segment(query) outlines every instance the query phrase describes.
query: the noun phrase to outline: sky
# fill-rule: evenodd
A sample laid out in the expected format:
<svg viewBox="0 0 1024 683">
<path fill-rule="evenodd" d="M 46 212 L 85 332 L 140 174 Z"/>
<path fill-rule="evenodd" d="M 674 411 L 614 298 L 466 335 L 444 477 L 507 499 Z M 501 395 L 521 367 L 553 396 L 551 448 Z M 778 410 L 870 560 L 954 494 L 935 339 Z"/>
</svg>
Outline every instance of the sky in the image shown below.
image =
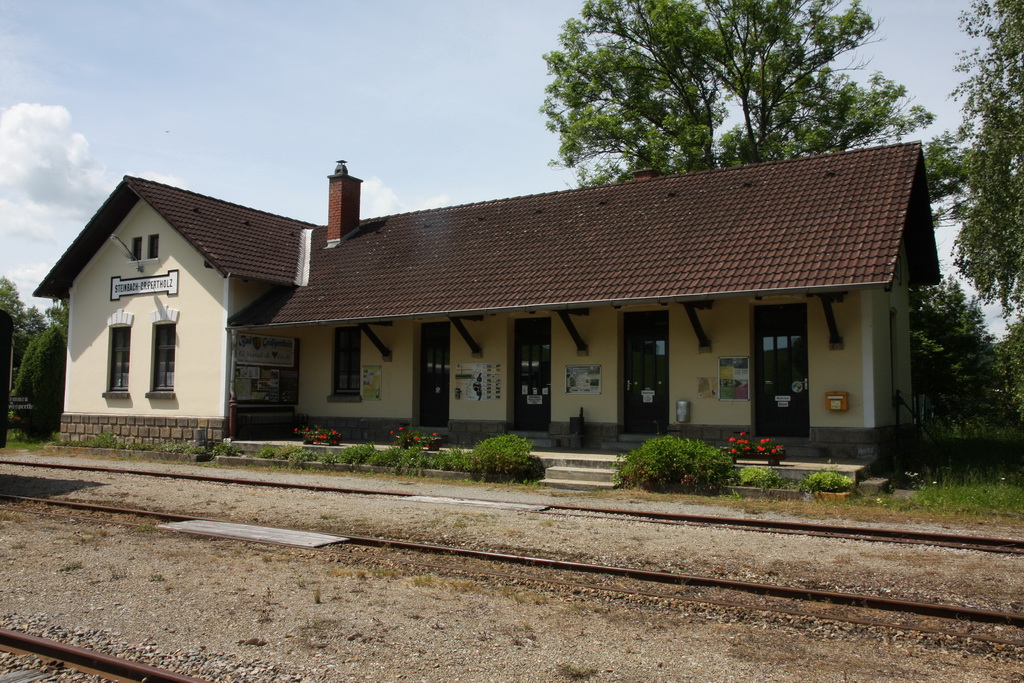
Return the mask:
<svg viewBox="0 0 1024 683">
<path fill-rule="evenodd" d="M 318 224 L 327 222 L 327 179 L 339 159 L 347 160 L 350 174 L 363 179 L 363 217 L 575 188 L 573 172 L 551 166 L 559 145 L 539 111 L 549 79 L 543 54 L 555 49 L 563 22 L 579 14 L 583 0 L 185 0 L 0 0 L 0 274 L 16 282 L 24 302 L 44 308 L 50 303 L 30 294 L 124 175 L 141 176 L 247 206 Z M 960 105 L 948 96 L 963 77 L 954 70 L 960 51 L 973 47 L 958 25 L 969 0 L 863 0 L 862 5 L 881 24 L 875 40 L 856 55 L 869 63 L 860 78 L 876 71 L 905 86 L 915 102 L 937 115 L 935 125 L 908 138 L 925 141 L 960 123 Z M 940 254 L 948 273 L 955 226 L 936 231 Z M 992 331 L 1002 332 L 997 309 L 986 308 Z"/>
</svg>

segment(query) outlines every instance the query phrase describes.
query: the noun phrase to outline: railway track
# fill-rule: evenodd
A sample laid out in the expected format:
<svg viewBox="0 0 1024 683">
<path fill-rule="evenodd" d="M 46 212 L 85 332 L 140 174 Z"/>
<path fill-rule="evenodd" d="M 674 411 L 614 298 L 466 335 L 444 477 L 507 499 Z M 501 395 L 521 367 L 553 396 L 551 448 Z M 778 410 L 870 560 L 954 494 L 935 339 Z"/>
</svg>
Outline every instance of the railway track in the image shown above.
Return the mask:
<svg viewBox="0 0 1024 683">
<path fill-rule="evenodd" d="M 0 649 L 17 654 L 32 655 L 53 662 L 58 662 L 82 672 L 99 676 L 107 680 L 153 683 L 204 683 L 202 679 L 180 674 L 133 661 L 70 645 L 5 628 L 0 628 Z M 16 680 L 38 680 L 35 678 L 28 678 L 29 672 L 24 671 L 25 676 Z M 49 681 L 51 676 L 44 676 Z"/>
<path fill-rule="evenodd" d="M 1012 554 L 1024 554 L 1024 539 L 1018 539 L 917 531 L 898 529 L 745 518 L 728 516 L 696 515 L 627 509 L 545 504 L 543 513 L 569 515 L 580 514 L 619 517 L 655 523 L 727 527 L 766 533 L 794 534 L 863 541 L 942 547 L 982 552 Z M 225 477 L 208 475 L 125 469 L 94 466 L 28 462 L 17 460 L 0 460 L 0 464 L 35 468 L 131 475 L 257 487 L 301 490 L 349 495 L 409 498 L 420 494 L 398 491 L 386 491 Z M 459 499 L 468 502 L 501 504 L 505 501 L 481 499 Z"/>
<path fill-rule="evenodd" d="M 929 617 L 953 623 L 995 624 L 1024 630 L 1024 614 L 980 609 L 964 606 L 919 602 L 870 595 L 821 590 L 683 574 L 577 562 L 533 556 L 518 555 L 432 544 L 370 537 L 346 536 L 338 541 L 352 545 L 441 555 L 507 565 L 518 565 L 564 572 L 622 578 L 642 584 L 661 584 L 692 588 L 707 588 L 789 600 Z M 204 522 L 214 524 L 232 524 L 226 521 L 157 511 L 94 505 L 85 503 L 4 495 L 0 498 L 24 504 L 51 506 L 86 512 L 149 518 L 178 522 Z M 756 609 L 798 616 L 838 620 L 857 625 L 887 626 L 1024 648 L 1024 638 L 1019 640 L 922 626 L 909 626 L 904 622 L 888 624 L 873 618 L 812 614 L 803 610 L 775 607 L 754 607 Z M 587 590 L 611 591 L 629 595 L 643 595 L 669 600 L 703 602 L 751 610 L 751 605 L 728 600 L 689 599 L 672 594 L 661 594 L 642 589 L 632 589 L 575 581 L 545 581 Z M 522 575 L 499 572 L 486 572 L 513 582 L 522 581 Z M 220 535 L 206 526 L 198 535 L 215 536 Z M 253 527 L 273 531 L 288 531 L 280 529 Z M 331 551 L 330 545 L 323 550 Z"/>
</svg>

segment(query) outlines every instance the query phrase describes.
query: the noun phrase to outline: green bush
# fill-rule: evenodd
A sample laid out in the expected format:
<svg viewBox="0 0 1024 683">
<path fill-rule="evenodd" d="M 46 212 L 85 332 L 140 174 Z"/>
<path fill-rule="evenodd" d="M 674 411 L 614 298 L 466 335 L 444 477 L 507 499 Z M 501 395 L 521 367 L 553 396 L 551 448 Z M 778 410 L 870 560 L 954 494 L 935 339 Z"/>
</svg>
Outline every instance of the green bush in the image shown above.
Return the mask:
<svg viewBox="0 0 1024 683">
<path fill-rule="evenodd" d="M 301 445 L 295 444 L 280 446 L 275 446 L 271 444 L 265 444 L 256 454 L 254 457 L 264 459 L 288 460 L 291 464 L 296 465 L 317 459 L 317 454 L 311 450 L 303 448 Z"/>
<path fill-rule="evenodd" d="M 798 487 L 801 492 L 831 492 L 838 493 L 850 491 L 854 483 L 853 479 L 834 470 L 822 470 L 808 475 L 799 483 Z"/>
<path fill-rule="evenodd" d="M 64 381 L 67 350 L 66 332 L 57 325 L 49 327 L 31 340 L 23 358 L 14 387 L 14 395 L 28 396 L 33 407 L 28 413 L 26 423 L 20 426 L 27 433 L 36 437 L 47 436 L 59 430 L 64 398 Z"/>
<path fill-rule="evenodd" d="M 103 432 L 103 433 L 77 443 L 72 445 L 77 445 L 90 448 L 123 449 L 128 445 L 120 441 L 110 432 Z"/>
<path fill-rule="evenodd" d="M 715 447 L 697 439 L 681 439 L 671 435 L 648 440 L 638 448 L 620 456 L 615 464 L 616 469 L 615 482 L 619 487 L 653 489 L 675 486 L 716 488 L 732 483 L 736 476 L 730 457 Z"/>
<path fill-rule="evenodd" d="M 773 469 L 762 467 L 745 467 L 739 470 L 739 485 L 764 489 L 777 488 L 784 488 L 786 484 L 786 480 Z"/>
<path fill-rule="evenodd" d="M 376 454 L 376 447 L 372 442 L 348 447 L 344 449 L 337 454 L 337 462 L 351 464 L 365 464 Z"/>
<path fill-rule="evenodd" d="M 220 456 L 231 457 L 236 456 L 241 453 L 241 449 L 227 441 L 222 441 L 213 445 L 211 449 L 212 456 Z"/>
<path fill-rule="evenodd" d="M 522 437 L 512 434 L 505 434 L 500 436 L 485 439 L 475 446 L 470 455 L 470 472 L 488 475 L 493 474 L 510 476 L 517 481 L 533 481 L 543 478 L 544 467 L 540 459 L 532 455 L 533 442 Z"/>
<path fill-rule="evenodd" d="M 469 452 L 457 446 L 453 446 L 444 451 L 434 452 L 432 469 L 460 472 L 472 472 L 471 456 Z"/>
</svg>

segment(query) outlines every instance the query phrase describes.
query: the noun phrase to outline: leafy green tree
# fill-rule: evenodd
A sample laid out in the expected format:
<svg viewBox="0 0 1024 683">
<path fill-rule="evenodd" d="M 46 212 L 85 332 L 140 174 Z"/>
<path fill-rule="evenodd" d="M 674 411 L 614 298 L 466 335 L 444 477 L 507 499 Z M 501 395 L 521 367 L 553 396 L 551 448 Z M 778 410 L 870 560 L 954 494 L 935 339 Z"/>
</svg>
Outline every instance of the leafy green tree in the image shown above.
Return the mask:
<svg viewBox="0 0 1024 683">
<path fill-rule="evenodd" d="M 958 223 L 962 216 L 962 204 L 966 182 L 963 141 L 957 133 L 946 131 L 925 144 L 924 151 L 927 181 L 933 216 L 933 220 L 936 225 Z"/>
<path fill-rule="evenodd" d="M 542 112 L 547 115 L 549 129 L 560 134 L 560 164 L 575 169 L 581 182 L 595 184 L 625 179 L 631 169 L 649 167 L 664 172 L 683 172 L 839 150 L 894 140 L 932 121 L 933 117 L 921 107 L 908 105 L 905 88 L 876 73 L 862 86 L 842 71 L 861 66 L 841 61 L 874 37 L 875 23 L 855 0 L 842 10 L 843 0 L 586 0 L 579 18 L 567 20 L 560 38 L 561 49 L 545 54 L 551 80 Z M 730 115 L 735 115 L 740 122 L 731 126 Z"/>
<path fill-rule="evenodd" d="M 962 16 L 962 27 L 969 36 L 985 41 L 985 45 L 965 55 L 958 68 L 969 76 L 953 94 L 963 101 L 964 121 L 960 131 L 965 141 L 966 194 L 963 207 L 963 225 L 956 244 L 956 265 L 986 301 L 998 301 L 1007 310 L 1024 310 L 1024 172 L 1020 166 L 1024 157 L 1024 4 L 1017 0 L 973 0 L 971 10 Z"/>
<path fill-rule="evenodd" d="M 1005 394 L 1016 413 L 1018 420 L 1024 422 L 1024 321 L 1018 321 L 1009 326 L 1006 336 L 997 345 L 998 368 Z"/>
<path fill-rule="evenodd" d="M 947 275 L 938 285 L 917 287 L 911 291 L 911 351 L 912 383 L 915 394 L 929 396 L 936 417 L 992 417 L 1005 411 L 999 393 L 1001 383 L 995 370 L 994 337 L 988 332 L 979 299 L 967 296 L 957 280 Z"/>
<path fill-rule="evenodd" d="M 25 354 L 15 383 L 14 394 L 28 397 L 33 407 L 29 412 L 27 431 L 31 436 L 48 437 L 59 429 L 64 397 L 64 380 L 66 361 L 67 338 L 64 329 L 58 325 L 52 325 L 32 340 Z"/>
<path fill-rule="evenodd" d="M 46 321 L 42 313 L 34 307 L 26 307 L 20 298 L 18 290 L 14 282 L 5 277 L 0 277 L 0 309 L 5 310 L 11 316 L 14 326 L 13 342 L 14 358 L 14 368 L 18 368 L 32 338 L 46 328 Z"/>
</svg>

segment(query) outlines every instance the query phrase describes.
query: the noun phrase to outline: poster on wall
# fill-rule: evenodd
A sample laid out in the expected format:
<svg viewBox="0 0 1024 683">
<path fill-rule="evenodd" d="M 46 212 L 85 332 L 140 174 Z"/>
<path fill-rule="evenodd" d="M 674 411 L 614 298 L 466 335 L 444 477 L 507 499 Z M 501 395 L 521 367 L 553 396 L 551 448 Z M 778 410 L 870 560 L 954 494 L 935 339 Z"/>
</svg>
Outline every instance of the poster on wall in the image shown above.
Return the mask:
<svg viewBox="0 0 1024 683">
<path fill-rule="evenodd" d="M 488 400 L 497 400 L 501 398 L 501 387 L 500 364 L 495 363 L 456 364 L 455 379 L 455 399 L 479 401 Z"/>
<path fill-rule="evenodd" d="M 276 368 L 256 366 L 237 366 L 234 379 L 234 388 L 236 400 L 250 402 L 281 403 L 296 403 L 298 395 L 298 373 L 294 370 L 284 370 Z"/>
<path fill-rule="evenodd" d="M 361 375 L 361 391 L 360 393 L 362 400 L 381 400 L 382 390 L 382 365 L 363 365 Z"/>
<path fill-rule="evenodd" d="M 601 394 L 601 365 L 566 365 L 566 394 L 576 395 L 585 394 Z"/>
<path fill-rule="evenodd" d="M 749 400 L 749 357 L 719 357 L 719 378 L 718 382 L 719 388 L 719 401 L 744 401 Z"/>
<path fill-rule="evenodd" d="M 232 384 L 236 401 L 250 403 L 296 404 L 298 398 L 297 339 L 245 334 L 238 334 L 236 338 L 234 374 Z"/>
</svg>

